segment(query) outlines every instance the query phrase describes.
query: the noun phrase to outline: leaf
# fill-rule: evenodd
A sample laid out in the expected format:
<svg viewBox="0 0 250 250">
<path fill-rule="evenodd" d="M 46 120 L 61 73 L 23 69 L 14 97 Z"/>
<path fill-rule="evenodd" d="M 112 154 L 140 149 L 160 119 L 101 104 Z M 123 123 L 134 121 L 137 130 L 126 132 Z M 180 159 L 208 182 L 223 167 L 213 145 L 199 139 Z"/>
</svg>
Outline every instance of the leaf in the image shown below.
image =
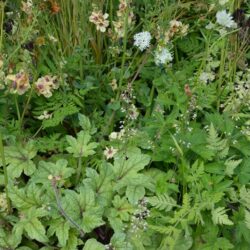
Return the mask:
<svg viewBox="0 0 250 250">
<path fill-rule="evenodd" d="M 120 180 L 124 178 L 129 179 L 129 178 L 134 176 L 148 164 L 150 160 L 150 156 L 141 153 L 140 149 L 136 148 L 132 148 L 130 149 L 126 149 L 129 151 L 124 155 L 119 155 L 119 156 L 115 158 L 114 165 L 112 168 L 114 172 L 116 180 Z"/>
<path fill-rule="evenodd" d="M 40 242 L 48 242 L 48 237 L 47 239 L 45 228 L 38 218 L 47 215 L 47 211 L 41 209 L 37 209 L 31 208 L 23 214 L 19 222 L 15 224 L 14 229 L 15 232 L 21 232 L 26 231 L 27 235 L 32 239 L 34 239 Z"/>
<path fill-rule="evenodd" d="M 227 159 L 225 163 L 226 168 L 225 170 L 225 174 L 230 177 L 234 174 L 234 170 L 242 161 L 242 159 L 236 160 Z"/>
<path fill-rule="evenodd" d="M 67 240 L 68 242 L 70 227 L 68 222 L 61 219 L 51 220 L 50 226 L 48 230 L 48 236 L 52 236 L 55 233 L 58 239 L 59 244 L 63 247 L 66 246 Z"/>
<path fill-rule="evenodd" d="M 167 194 L 163 194 L 161 195 L 150 197 L 147 198 L 149 203 L 154 207 L 155 207 L 160 210 L 163 210 L 168 211 L 172 210 L 172 208 L 176 206 L 176 202 L 171 196 L 170 198 Z"/>
<path fill-rule="evenodd" d="M 127 196 L 130 203 L 135 204 L 141 199 L 144 197 L 145 193 L 145 188 L 143 186 L 137 185 L 131 185 L 127 187 L 126 192 L 126 196 Z"/>
<path fill-rule="evenodd" d="M 246 226 L 250 231 L 250 212 L 249 211 L 245 209 L 245 222 Z"/>
<path fill-rule="evenodd" d="M 70 153 L 74 155 L 73 156 L 77 158 L 82 157 L 87 157 L 91 155 L 95 154 L 94 148 L 95 149 L 98 145 L 99 144 L 92 142 L 93 143 L 89 143 L 91 137 L 89 133 L 84 131 L 80 131 L 77 135 L 77 139 L 71 136 L 67 135 L 66 138 L 67 141 L 70 146 L 65 149 Z"/>
<path fill-rule="evenodd" d="M 88 239 L 83 248 L 83 250 L 105 250 L 106 248 L 100 243 L 95 239 Z"/>
<path fill-rule="evenodd" d="M 224 207 L 219 207 L 213 210 L 212 211 L 212 220 L 214 224 L 225 225 L 233 225 L 233 222 L 230 220 L 229 219 L 227 213 L 226 215 L 226 211 Z"/>
<path fill-rule="evenodd" d="M 12 247 L 14 250 L 19 245 L 22 239 L 22 232 L 17 234 L 12 231 L 12 232 L 5 231 L 2 226 L 1 228 L 0 226 L 0 249 L 9 249 L 9 247 Z"/>
<path fill-rule="evenodd" d="M 245 206 L 248 209 L 250 209 L 250 191 L 248 188 L 247 190 L 245 186 L 242 186 L 240 189 L 240 200 L 241 204 Z"/>
<path fill-rule="evenodd" d="M 27 176 L 31 176 L 34 172 L 36 168 L 36 167 L 32 160 L 36 155 L 37 152 L 34 146 L 34 142 L 33 141 L 29 141 L 26 145 L 21 145 L 11 146 L 5 147 L 5 149 L 6 163 L 9 164 L 8 169 L 8 175 L 14 178 L 20 177 L 20 175 L 21 175 L 23 171 Z"/>
<path fill-rule="evenodd" d="M 88 117 L 82 114 L 78 114 L 79 124 L 81 126 L 83 130 L 89 132 L 92 136 L 95 132 L 96 134 L 97 129 L 93 126 L 92 126 L 90 121 Z"/>
<path fill-rule="evenodd" d="M 76 235 L 74 231 L 72 229 L 70 232 L 69 230 L 69 235 L 67 243 L 67 244 L 64 248 L 63 246 L 61 250 L 77 250 L 78 240 Z"/>
<path fill-rule="evenodd" d="M 40 183 L 47 188 L 51 186 L 51 182 L 48 178 L 49 174 L 56 177 L 60 177 L 61 180 L 57 183 L 61 184 L 75 172 L 75 170 L 74 169 L 67 166 L 68 164 L 67 160 L 61 159 L 59 159 L 56 163 L 41 161 L 40 161 L 37 169 L 31 179 L 33 183 Z"/>
<path fill-rule="evenodd" d="M 32 207 L 41 207 L 43 204 L 43 200 L 41 199 L 42 195 L 42 190 L 38 186 L 33 183 L 29 184 L 31 185 L 26 186 L 26 188 L 18 188 L 15 186 L 9 186 L 8 190 L 10 198 L 14 207 L 19 209 L 24 210 L 28 209 Z"/>
</svg>

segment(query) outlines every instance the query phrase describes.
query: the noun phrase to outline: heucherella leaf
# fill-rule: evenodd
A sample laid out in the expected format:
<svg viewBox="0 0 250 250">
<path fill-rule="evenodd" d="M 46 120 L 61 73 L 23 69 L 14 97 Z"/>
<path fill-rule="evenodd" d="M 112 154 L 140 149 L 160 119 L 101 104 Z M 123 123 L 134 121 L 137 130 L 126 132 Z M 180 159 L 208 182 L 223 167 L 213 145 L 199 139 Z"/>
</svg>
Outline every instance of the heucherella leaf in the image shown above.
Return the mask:
<svg viewBox="0 0 250 250">
<path fill-rule="evenodd" d="M 250 231 L 250 212 L 249 211 L 245 209 L 245 222 L 246 226 Z"/>
<path fill-rule="evenodd" d="M 18 233 L 8 232 L 3 229 L 5 228 L 0 227 L 0 249 L 9 249 L 11 247 L 12 249 L 16 249 L 16 248 L 20 243 L 22 239 L 22 232 Z"/>
<path fill-rule="evenodd" d="M 100 243 L 95 239 L 89 239 L 85 244 L 82 250 L 104 250 L 106 249 L 104 245 Z"/>
<path fill-rule="evenodd" d="M 66 246 L 62 247 L 61 250 L 77 250 L 78 240 L 78 238 L 73 230 L 71 230 L 70 229 L 69 234 Z"/>
<path fill-rule="evenodd" d="M 51 186 L 51 182 L 48 178 L 48 176 L 55 176 L 60 178 L 59 184 L 61 183 L 71 176 L 75 171 L 74 169 L 67 166 L 68 164 L 67 160 L 61 159 L 59 159 L 56 163 L 41 161 L 40 161 L 37 169 L 31 179 L 34 183 L 39 183 L 45 186 L 46 187 Z"/>
<path fill-rule="evenodd" d="M 224 207 L 219 207 L 213 210 L 212 211 L 212 219 L 214 223 L 214 224 L 223 225 L 223 224 L 226 225 L 233 225 L 233 222 L 229 219 L 227 213 L 226 215 L 226 211 Z"/>
<path fill-rule="evenodd" d="M 24 210 L 34 207 L 40 207 L 43 205 L 42 194 L 42 189 L 33 183 L 32 183 L 24 188 L 19 188 L 15 186 L 9 186 L 8 192 L 9 190 L 9 196 L 15 208 L 21 209 Z"/>
<path fill-rule="evenodd" d="M 77 139 L 72 136 L 68 135 L 67 134 L 66 139 L 68 143 L 70 146 L 66 148 L 69 153 L 73 154 L 73 156 L 77 158 L 82 157 L 87 157 L 91 155 L 95 154 L 94 148 L 95 149 L 98 145 L 98 143 L 93 142 L 89 143 L 91 139 L 89 132 L 84 131 L 80 131 L 77 135 Z"/>
<path fill-rule="evenodd" d="M 31 208 L 25 212 L 21 215 L 20 221 L 18 221 L 15 225 L 13 229 L 15 234 L 20 234 L 20 233 L 25 231 L 29 237 L 30 239 L 39 241 L 40 242 L 48 242 L 48 239 L 46 235 L 46 231 L 45 228 L 39 219 L 41 217 L 43 217 L 47 215 L 47 211 L 43 209 L 39 209 Z"/>
<path fill-rule="evenodd" d="M 5 147 L 5 151 L 6 163 L 9 164 L 8 167 L 8 175 L 14 178 L 20 177 L 20 175 L 24 172 L 25 175 L 30 176 L 35 172 L 36 166 L 33 162 L 32 159 L 36 156 L 37 152 L 37 151 L 34 146 L 34 141 L 29 141 L 28 143 L 24 145 L 20 145 L 10 146 Z"/>
<path fill-rule="evenodd" d="M 126 192 L 126 196 L 127 196 L 130 203 L 135 204 L 141 199 L 143 198 L 146 192 L 145 193 L 145 188 L 143 186 L 137 185 L 131 185 L 127 187 Z"/>
<path fill-rule="evenodd" d="M 83 130 L 89 132 L 92 136 L 95 132 L 96 134 L 97 129 L 93 126 L 92 126 L 90 121 L 88 117 L 82 114 L 78 114 L 79 124 L 81 126 Z"/>
<path fill-rule="evenodd" d="M 130 148 L 132 149 L 127 149 L 127 152 L 119 154 L 115 159 L 114 162 L 113 170 L 116 180 L 128 179 L 132 177 L 133 177 L 149 163 L 150 159 L 149 155 L 142 154 L 140 149 L 136 148 Z"/>
<path fill-rule="evenodd" d="M 48 236 L 52 236 L 55 233 L 58 239 L 59 244 L 63 247 L 67 245 L 66 244 L 68 240 L 69 236 L 70 226 L 68 222 L 60 218 L 58 219 L 52 220 L 50 226 L 48 230 Z"/>
</svg>

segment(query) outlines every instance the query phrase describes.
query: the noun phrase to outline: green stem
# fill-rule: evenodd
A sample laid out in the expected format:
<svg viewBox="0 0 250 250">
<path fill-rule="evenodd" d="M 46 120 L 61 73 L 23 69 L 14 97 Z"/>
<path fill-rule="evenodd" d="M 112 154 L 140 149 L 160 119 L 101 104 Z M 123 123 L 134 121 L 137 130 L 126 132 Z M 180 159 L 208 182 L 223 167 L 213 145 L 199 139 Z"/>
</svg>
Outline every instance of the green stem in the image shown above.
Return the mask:
<svg viewBox="0 0 250 250">
<path fill-rule="evenodd" d="M 79 157 L 78 159 L 77 174 L 76 181 L 76 185 L 79 181 L 81 176 L 82 164 L 82 157 Z"/>
<path fill-rule="evenodd" d="M 3 140 L 2 134 L 0 131 L 0 154 L 2 161 L 3 168 L 4 174 L 4 180 L 5 188 L 7 203 L 7 210 L 9 214 L 12 212 L 10 198 L 9 200 L 8 187 L 8 176 L 5 157 L 4 151 Z"/>
<path fill-rule="evenodd" d="M 21 127 L 21 122 L 20 124 L 21 118 L 20 111 L 18 102 L 18 98 L 17 95 L 14 95 L 14 99 L 16 108 L 17 115 L 20 127 Z"/>
<path fill-rule="evenodd" d="M 151 89 L 150 96 L 150 100 L 149 105 L 146 111 L 145 117 L 148 118 L 150 115 L 152 111 L 153 104 L 153 100 L 155 91 L 155 86 L 153 85 Z"/>
</svg>

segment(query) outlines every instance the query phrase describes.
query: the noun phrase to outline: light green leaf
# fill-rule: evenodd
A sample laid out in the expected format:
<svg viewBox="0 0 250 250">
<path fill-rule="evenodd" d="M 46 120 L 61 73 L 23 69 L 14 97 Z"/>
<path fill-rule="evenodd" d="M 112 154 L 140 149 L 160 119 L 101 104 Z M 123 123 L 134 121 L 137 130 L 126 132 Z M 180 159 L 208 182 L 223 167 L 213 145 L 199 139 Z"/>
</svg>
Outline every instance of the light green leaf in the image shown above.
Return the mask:
<svg viewBox="0 0 250 250">
<path fill-rule="evenodd" d="M 77 139 L 71 136 L 67 135 L 66 138 L 67 141 L 70 146 L 65 149 L 70 153 L 74 155 L 73 156 L 77 158 L 82 157 L 87 157 L 91 155 L 95 154 L 94 148 L 95 149 L 98 145 L 98 143 L 94 143 L 94 142 L 89 143 L 91 137 L 89 133 L 84 131 L 80 131 L 77 135 Z"/>
<path fill-rule="evenodd" d="M 61 250 L 77 250 L 78 240 L 76 235 L 74 231 L 72 229 L 69 233 L 68 242 L 67 240 L 67 244 L 64 248 L 63 246 Z"/>
<path fill-rule="evenodd" d="M 89 239 L 86 243 L 83 248 L 83 250 L 105 250 L 105 249 L 104 245 L 103 245 L 97 241 L 95 240 L 97 239 Z"/>
<path fill-rule="evenodd" d="M 145 188 L 143 186 L 137 185 L 131 185 L 127 187 L 126 192 L 126 196 L 127 196 L 129 201 L 133 204 L 136 204 L 139 200 L 143 198 L 145 194 Z"/>
<path fill-rule="evenodd" d="M 237 160 L 227 159 L 225 163 L 226 168 L 225 170 L 225 174 L 230 177 L 234 174 L 234 171 L 237 166 L 242 162 L 242 159 Z"/>
<path fill-rule="evenodd" d="M 233 222 L 229 219 L 227 213 L 226 215 L 226 211 L 224 207 L 219 207 L 213 210 L 212 211 L 212 219 L 214 223 L 214 224 L 225 225 L 233 225 Z"/>
<path fill-rule="evenodd" d="M 34 172 L 36 168 L 36 167 L 32 160 L 36 155 L 37 152 L 34 146 L 34 142 L 33 141 L 29 141 L 26 145 L 21 145 L 11 146 L 5 147 L 5 151 L 6 163 L 9 164 L 8 167 L 8 175 L 14 178 L 20 177 L 20 175 L 21 175 L 23 171 L 27 176 L 31 176 Z"/>
<path fill-rule="evenodd" d="M 149 197 L 147 199 L 150 204 L 160 210 L 168 211 L 172 210 L 173 207 L 177 206 L 176 201 L 171 197 L 166 194 L 162 194 L 157 196 Z"/>
</svg>

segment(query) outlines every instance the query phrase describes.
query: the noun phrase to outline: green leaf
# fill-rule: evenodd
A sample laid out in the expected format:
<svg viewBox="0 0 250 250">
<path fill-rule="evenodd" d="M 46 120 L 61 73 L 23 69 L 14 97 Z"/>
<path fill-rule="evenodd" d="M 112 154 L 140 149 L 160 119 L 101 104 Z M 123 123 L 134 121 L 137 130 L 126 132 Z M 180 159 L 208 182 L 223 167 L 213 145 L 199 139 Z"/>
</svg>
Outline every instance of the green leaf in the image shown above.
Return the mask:
<svg viewBox="0 0 250 250">
<path fill-rule="evenodd" d="M 131 185 L 127 187 L 126 192 L 126 196 L 127 196 L 130 203 L 135 204 L 141 199 L 144 197 L 145 193 L 145 188 L 143 186 L 137 185 Z"/>
<path fill-rule="evenodd" d="M 160 210 L 168 211 L 173 210 L 171 209 L 177 205 L 175 200 L 171 197 L 170 198 L 167 194 L 163 194 L 161 195 L 150 197 L 147 198 L 149 203 L 153 206 Z"/>
<path fill-rule="evenodd" d="M 55 233 L 58 239 L 59 244 L 63 247 L 66 246 L 67 240 L 68 242 L 70 227 L 68 222 L 61 219 L 51 220 L 50 226 L 48 230 L 48 236 L 52 236 Z"/>
<path fill-rule="evenodd" d="M 92 134 L 96 133 L 97 129 L 91 125 L 91 123 L 88 117 L 82 114 L 78 114 L 79 124 L 82 128 L 83 130 L 89 132 L 92 136 Z"/>
<path fill-rule="evenodd" d="M 38 168 L 34 174 L 31 179 L 34 183 L 40 183 L 47 188 L 51 186 L 51 180 L 48 179 L 48 176 L 51 175 L 55 177 L 60 177 L 61 180 L 57 183 L 61 184 L 75 172 L 75 170 L 74 169 L 67 166 L 68 164 L 67 160 L 61 159 L 59 159 L 56 163 L 41 161 L 39 163 Z"/>
<path fill-rule="evenodd" d="M 27 176 L 31 176 L 34 172 L 36 168 L 36 167 L 32 160 L 36 155 L 37 152 L 34 146 L 34 142 L 33 141 L 29 141 L 26 145 L 21 145 L 11 146 L 5 147 L 5 151 L 6 163 L 9 164 L 8 169 L 8 175 L 14 178 L 20 177 L 20 175 L 21 175 L 23 171 Z"/>
<path fill-rule="evenodd" d="M 10 232 L 6 231 L 1 227 L 0 228 L 0 249 L 9 249 L 10 247 L 14 249 L 19 245 L 22 239 L 22 232 L 18 233 L 13 232 L 15 231 Z"/>
<path fill-rule="evenodd" d="M 78 239 L 76 235 L 75 231 L 71 230 L 70 232 L 69 230 L 69 235 L 67 243 L 67 244 L 64 248 L 63 246 L 61 250 L 77 250 L 78 240 Z"/>
<path fill-rule="evenodd" d="M 245 222 L 246 226 L 250 231 L 250 212 L 249 211 L 245 209 Z"/>
<path fill-rule="evenodd" d="M 100 243 L 95 239 L 88 239 L 83 248 L 83 250 L 105 250 L 106 248 Z"/>
<path fill-rule="evenodd" d="M 116 180 L 120 180 L 124 178 L 128 179 L 134 176 L 148 164 L 150 160 L 150 156 L 141 153 L 140 149 L 136 148 L 130 148 L 132 149 L 127 149 L 127 153 L 123 155 L 120 154 L 120 155 L 115 158 L 113 169 L 115 176 Z"/>
<path fill-rule="evenodd" d="M 212 211 L 212 219 L 214 223 L 214 224 L 225 225 L 233 225 L 233 222 L 230 220 L 229 219 L 227 213 L 226 215 L 226 211 L 224 207 L 219 207 L 213 210 Z"/>
<path fill-rule="evenodd" d="M 92 142 L 93 143 L 89 143 L 91 137 L 89 133 L 84 131 L 80 131 L 77 135 L 77 139 L 71 136 L 67 135 L 66 138 L 67 141 L 70 146 L 65 149 L 70 153 L 74 155 L 73 156 L 77 158 L 82 157 L 87 157 L 91 155 L 95 154 L 94 148 L 95 149 L 98 145 L 99 144 Z"/>
<path fill-rule="evenodd" d="M 227 159 L 225 163 L 226 168 L 225 170 L 225 174 L 230 177 L 234 174 L 234 171 L 237 166 L 242 162 L 242 159 L 237 160 L 233 160 L 230 158 L 231 159 Z"/>
</svg>

